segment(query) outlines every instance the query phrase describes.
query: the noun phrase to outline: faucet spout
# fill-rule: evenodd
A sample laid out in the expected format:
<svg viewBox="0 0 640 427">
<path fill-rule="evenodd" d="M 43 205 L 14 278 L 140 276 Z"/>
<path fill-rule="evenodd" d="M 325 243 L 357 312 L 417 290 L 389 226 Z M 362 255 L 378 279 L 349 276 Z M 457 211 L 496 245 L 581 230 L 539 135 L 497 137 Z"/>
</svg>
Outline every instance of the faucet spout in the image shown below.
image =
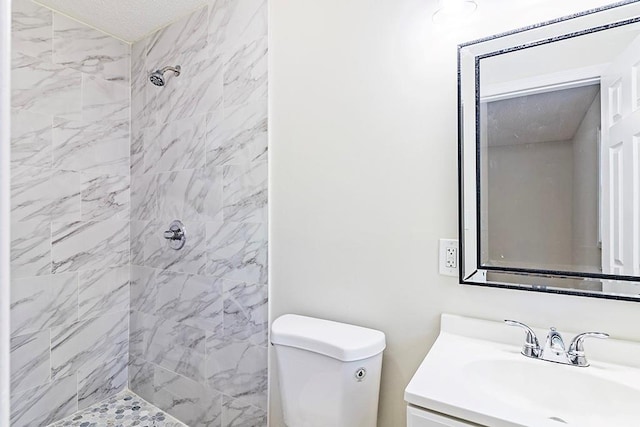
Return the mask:
<svg viewBox="0 0 640 427">
<path fill-rule="evenodd" d="M 540 357 L 545 360 L 560 363 L 568 363 L 569 359 L 566 351 L 564 341 L 562 338 L 561 334 L 557 331 L 555 327 L 551 327 L 548 333 L 546 340 L 545 346 Z"/>
</svg>

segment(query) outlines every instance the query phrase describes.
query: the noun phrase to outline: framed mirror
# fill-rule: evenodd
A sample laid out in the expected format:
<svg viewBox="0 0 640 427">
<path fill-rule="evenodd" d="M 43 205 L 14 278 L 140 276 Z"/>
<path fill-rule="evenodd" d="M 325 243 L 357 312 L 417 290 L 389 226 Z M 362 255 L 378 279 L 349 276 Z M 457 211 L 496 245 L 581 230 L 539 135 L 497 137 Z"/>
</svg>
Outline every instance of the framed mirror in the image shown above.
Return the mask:
<svg viewBox="0 0 640 427">
<path fill-rule="evenodd" d="M 459 81 L 460 258 L 460 283 L 640 301 L 640 1 L 624 1 L 604 7 L 463 44 L 458 47 Z"/>
</svg>

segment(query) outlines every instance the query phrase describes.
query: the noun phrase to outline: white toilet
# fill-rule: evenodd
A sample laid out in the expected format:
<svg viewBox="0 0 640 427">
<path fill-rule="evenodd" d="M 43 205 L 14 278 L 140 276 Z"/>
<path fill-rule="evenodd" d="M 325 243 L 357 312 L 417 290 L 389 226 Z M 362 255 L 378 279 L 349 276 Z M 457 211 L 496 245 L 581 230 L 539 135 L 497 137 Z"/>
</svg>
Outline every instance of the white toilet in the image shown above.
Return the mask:
<svg viewBox="0 0 640 427">
<path fill-rule="evenodd" d="M 280 317 L 272 323 L 271 341 L 275 348 L 284 418 L 287 427 L 375 427 L 377 423 L 377 411 L 382 359 L 382 353 L 385 347 L 385 335 L 381 331 L 331 321 L 289 314 Z"/>
</svg>

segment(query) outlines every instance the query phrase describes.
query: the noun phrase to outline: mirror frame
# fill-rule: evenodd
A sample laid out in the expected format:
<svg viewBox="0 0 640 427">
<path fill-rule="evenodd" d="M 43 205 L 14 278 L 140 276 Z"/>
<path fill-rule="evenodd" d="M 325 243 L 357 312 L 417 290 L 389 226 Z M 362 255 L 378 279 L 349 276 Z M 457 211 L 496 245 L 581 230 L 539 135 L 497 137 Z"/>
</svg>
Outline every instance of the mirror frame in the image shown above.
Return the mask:
<svg viewBox="0 0 640 427">
<path fill-rule="evenodd" d="M 628 276 L 592 273 L 511 267 L 483 266 L 481 262 L 480 239 L 480 152 L 480 59 L 563 40 L 635 23 L 640 23 L 640 13 L 624 16 L 624 8 L 640 0 L 626 0 L 615 3 L 460 44 L 457 49 L 458 95 L 458 166 L 459 204 L 458 208 L 459 222 L 459 284 L 491 287 L 634 301 L 640 301 L 640 276 Z M 638 282 L 638 294 L 615 293 L 558 286 L 558 282 L 572 283 L 577 280 L 596 282 Z M 504 282 L 486 278 L 490 273 L 507 275 L 510 279 Z M 465 150 L 465 129 L 467 135 L 472 135 L 474 151 Z M 465 99 L 473 100 L 473 107 L 465 109 Z M 540 36 L 541 32 L 550 28 L 553 34 Z M 525 284 L 524 276 L 527 283 L 535 280 L 536 284 Z M 467 175 L 465 175 L 465 159 L 467 163 Z M 565 26 L 553 27 L 562 22 Z M 501 46 L 507 39 L 507 46 Z M 473 73 L 473 79 L 468 75 Z"/>
</svg>

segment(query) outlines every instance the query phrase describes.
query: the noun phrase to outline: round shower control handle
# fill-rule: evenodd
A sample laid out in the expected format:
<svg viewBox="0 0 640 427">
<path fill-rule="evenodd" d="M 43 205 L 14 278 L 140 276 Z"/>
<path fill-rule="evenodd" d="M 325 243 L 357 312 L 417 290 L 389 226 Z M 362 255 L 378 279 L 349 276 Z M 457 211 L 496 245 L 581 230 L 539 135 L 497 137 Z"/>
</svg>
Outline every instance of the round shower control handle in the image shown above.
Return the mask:
<svg viewBox="0 0 640 427">
<path fill-rule="evenodd" d="M 186 242 L 185 228 L 181 221 L 175 220 L 171 222 L 168 230 L 164 231 L 163 236 L 168 241 L 169 245 L 173 249 L 178 250 L 182 248 Z"/>
</svg>

